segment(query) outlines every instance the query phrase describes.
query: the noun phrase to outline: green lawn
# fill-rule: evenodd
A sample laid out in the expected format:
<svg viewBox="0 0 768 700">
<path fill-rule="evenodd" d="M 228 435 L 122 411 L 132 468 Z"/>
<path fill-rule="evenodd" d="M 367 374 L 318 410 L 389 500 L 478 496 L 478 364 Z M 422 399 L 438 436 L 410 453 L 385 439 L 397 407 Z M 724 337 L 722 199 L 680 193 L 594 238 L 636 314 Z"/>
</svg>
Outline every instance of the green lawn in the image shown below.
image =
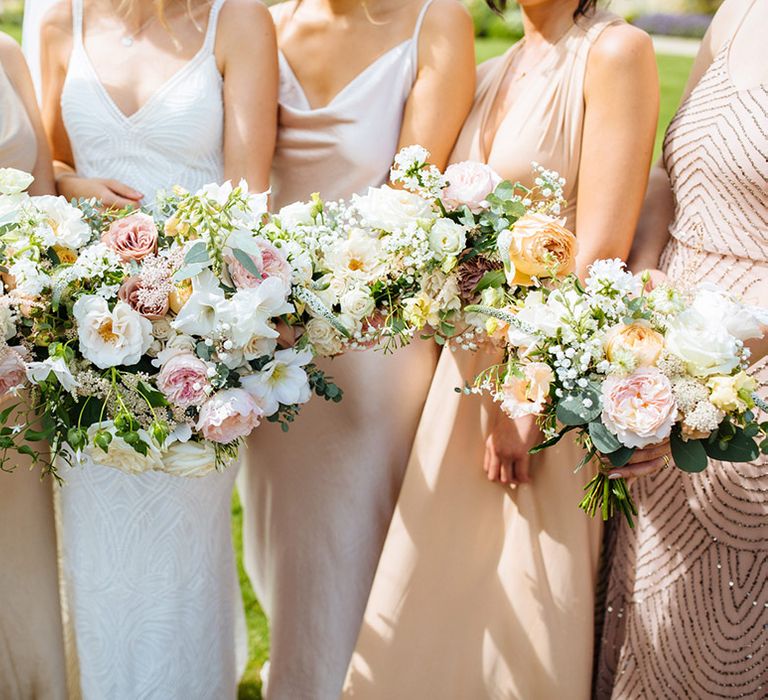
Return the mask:
<svg viewBox="0 0 768 700">
<path fill-rule="evenodd" d="M 237 493 L 233 499 L 232 511 L 234 540 L 238 558 L 238 571 L 242 588 L 248 625 L 249 663 L 240 688 L 239 696 L 240 700 L 259 700 L 261 696 L 259 670 L 268 657 L 269 639 L 267 622 L 244 572 L 242 561 L 242 511 Z M 690 58 L 671 56 L 658 56 L 658 62 L 661 80 L 662 100 L 659 131 L 657 135 L 657 156 L 659 151 L 664 130 L 676 109 L 692 62 Z M 477 39 L 476 54 L 479 62 L 503 53 L 510 45 L 509 41 L 498 39 Z M 4 31 L 19 40 L 22 28 L 17 24 L 0 22 L 0 31 Z"/>
</svg>

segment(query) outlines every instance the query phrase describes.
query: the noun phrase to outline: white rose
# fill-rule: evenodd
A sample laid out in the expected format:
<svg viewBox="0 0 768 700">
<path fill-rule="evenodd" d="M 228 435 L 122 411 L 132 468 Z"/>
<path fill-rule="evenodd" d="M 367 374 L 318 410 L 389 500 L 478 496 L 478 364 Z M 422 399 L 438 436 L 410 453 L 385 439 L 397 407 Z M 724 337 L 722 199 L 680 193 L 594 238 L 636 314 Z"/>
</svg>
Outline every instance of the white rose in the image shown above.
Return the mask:
<svg viewBox="0 0 768 700">
<path fill-rule="evenodd" d="M 669 323 L 665 339 L 667 349 L 685 362 L 687 370 L 694 376 L 702 377 L 720 374 L 728 374 L 739 365 L 739 345 L 737 339 L 728 332 L 721 319 L 708 317 L 689 307 Z"/>
<path fill-rule="evenodd" d="M 281 225 L 284 230 L 290 230 L 300 225 L 312 225 L 313 222 L 312 213 L 314 206 L 313 202 L 295 202 L 280 209 L 277 215 Z"/>
<path fill-rule="evenodd" d="M 252 341 L 253 337 L 275 338 L 279 335 L 271 323 L 272 318 L 291 312 L 294 308 L 287 300 L 289 292 L 282 280 L 276 277 L 267 277 L 258 287 L 239 289 L 220 310 L 220 320 L 230 325 L 225 335 L 234 343 L 235 348 L 241 348 Z"/>
<path fill-rule="evenodd" d="M 6 341 L 12 339 L 16 334 L 16 325 L 14 321 L 13 314 L 8 306 L 0 305 L 0 337 L 4 338 Z"/>
<path fill-rule="evenodd" d="M 57 245 L 76 250 L 87 244 L 91 237 L 91 232 L 87 223 L 82 220 L 83 212 L 69 204 L 65 197 L 59 196 L 44 195 L 44 196 L 33 197 L 33 204 L 41 216 L 41 222 L 35 233 L 45 246 L 52 247 Z"/>
<path fill-rule="evenodd" d="M 369 188 L 368 194 L 363 196 L 357 195 L 353 196 L 352 204 L 362 217 L 365 224 L 371 228 L 389 231 L 406 228 L 410 224 L 419 219 L 432 218 L 433 214 L 430 202 L 415 194 L 402 190 L 396 190 L 385 185 L 378 188 Z"/>
<path fill-rule="evenodd" d="M 697 291 L 691 307 L 709 319 L 711 323 L 721 325 L 733 336 L 743 341 L 761 337 L 764 331 L 761 323 L 750 308 L 736 301 L 714 285 L 703 285 Z"/>
<path fill-rule="evenodd" d="M 132 309 L 128 304 L 119 300 L 111 312 L 106 301 L 99 297 L 88 295 L 78 299 L 73 308 L 73 313 L 77 326 L 80 349 L 84 357 L 101 369 L 122 365 L 132 365 L 137 363 L 152 344 L 152 323 Z"/>
<path fill-rule="evenodd" d="M 17 218 L 19 213 L 31 199 L 25 192 L 11 195 L 0 195 L 0 225 L 12 222 Z"/>
<path fill-rule="evenodd" d="M 148 446 L 147 454 L 143 456 L 121 438 L 116 435 L 116 431 L 112 422 L 108 421 L 100 424 L 93 424 L 88 429 L 88 443 L 82 452 L 97 465 L 110 467 L 128 474 L 138 474 L 153 470 L 162 470 L 163 466 L 161 453 L 147 432 L 142 429 L 137 431 L 139 436 Z M 93 445 L 93 438 L 100 429 L 107 430 L 112 436 L 112 440 L 109 445 L 106 453 L 99 447 Z"/>
<path fill-rule="evenodd" d="M 340 299 L 340 304 L 342 312 L 349 315 L 356 321 L 364 318 L 372 314 L 375 309 L 375 302 L 368 289 L 363 287 L 353 287 L 344 293 Z"/>
<path fill-rule="evenodd" d="M 347 238 L 334 244 L 326 254 L 326 264 L 336 278 L 344 278 L 357 279 L 363 281 L 371 281 L 382 275 L 385 270 L 385 258 L 380 241 L 363 230 L 359 229 L 353 229 Z"/>
<path fill-rule="evenodd" d="M 465 227 L 447 218 L 440 218 L 435 221 L 430 231 L 429 236 L 430 245 L 433 251 L 442 257 L 456 257 L 463 251 L 466 246 L 466 242 L 467 232 Z"/>
<path fill-rule="evenodd" d="M 189 441 L 187 442 L 173 442 L 163 454 L 163 470 L 167 473 L 182 477 L 202 477 L 216 471 L 215 449 L 210 442 L 199 442 Z"/>
<path fill-rule="evenodd" d="M 306 326 L 306 334 L 316 354 L 323 356 L 331 356 L 339 354 L 343 348 L 342 340 L 339 334 L 330 323 L 320 318 L 314 318 L 309 321 Z"/>
<path fill-rule="evenodd" d="M 13 195 L 20 194 L 30 186 L 35 178 L 29 173 L 13 168 L 0 168 L 0 195 Z"/>
</svg>

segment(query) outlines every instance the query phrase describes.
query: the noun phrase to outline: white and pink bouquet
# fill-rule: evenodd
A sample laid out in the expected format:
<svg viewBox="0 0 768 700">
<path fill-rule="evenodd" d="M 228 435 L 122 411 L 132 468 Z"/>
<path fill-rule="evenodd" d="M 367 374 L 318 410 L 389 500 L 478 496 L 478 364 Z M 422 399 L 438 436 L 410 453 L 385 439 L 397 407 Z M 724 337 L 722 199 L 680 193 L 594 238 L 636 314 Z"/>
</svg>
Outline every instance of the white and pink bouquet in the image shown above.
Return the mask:
<svg viewBox="0 0 768 700">
<path fill-rule="evenodd" d="M 152 211 L 102 211 L 95 202 L 68 203 L 63 197 L 29 197 L 24 191 L 32 179 L 19 171 L 0 170 L 0 262 L 4 285 L 0 297 L 0 390 L 4 396 L 26 394 L 0 413 L 0 449 L 30 454 L 54 472 L 57 457 L 69 462 L 87 459 L 130 472 L 158 470 L 180 475 L 200 475 L 227 465 L 237 457 L 239 442 L 264 420 L 281 422 L 285 428 L 315 389 L 335 399 L 341 395 L 312 363 L 312 353 L 298 349 L 278 349 L 278 323 L 292 312 L 292 270 L 284 254 L 256 232 L 266 214 L 266 194 L 249 194 L 244 183 L 207 186 L 193 194 L 178 190 L 160 196 Z M 50 444 L 50 458 L 39 452 L 34 445 L 43 439 Z M 18 426 L 8 425 L 13 414 L 18 421 L 19 411 L 24 419 Z"/>
<path fill-rule="evenodd" d="M 604 520 L 620 511 L 632 525 L 636 510 L 624 480 L 607 478 L 609 469 L 625 465 L 635 451 L 669 440 L 675 464 L 684 471 L 697 472 L 707 468 L 708 458 L 734 462 L 752 461 L 768 450 L 765 427 L 757 422 L 756 407 L 767 407 L 756 394 L 757 382 L 748 372 L 749 354 L 744 341 L 762 336 L 768 323 L 765 312 L 742 304 L 717 288 L 704 286 L 685 294 L 667 285 L 645 291 L 646 278 L 630 274 L 619 259 L 595 261 L 583 286 L 574 274 L 554 281 L 534 278 L 512 292 L 495 308 L 482 308 L 496 337 L 503 337 L 507 349 L 503 361 L 478 376 L 473 390 L 490 392 L 510 418 L 536 414 L 546 439 L 533 452 L 551 447 L 572 430 L 585 450 L 579 469 L 596 459 L 601 467 L 588 485 L 580 507 L 593 516 L 600 511 Z"/>
</svg>

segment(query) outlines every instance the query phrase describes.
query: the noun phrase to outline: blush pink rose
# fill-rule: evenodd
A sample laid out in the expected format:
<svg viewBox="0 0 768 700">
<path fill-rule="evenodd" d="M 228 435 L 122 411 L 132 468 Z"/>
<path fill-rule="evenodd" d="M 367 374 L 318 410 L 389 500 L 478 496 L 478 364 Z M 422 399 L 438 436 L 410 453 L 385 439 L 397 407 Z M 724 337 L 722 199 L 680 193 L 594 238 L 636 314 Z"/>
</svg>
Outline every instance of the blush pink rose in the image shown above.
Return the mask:
<svg viewBox="0 0 768 700">
<path fill-rule="evenodd" d="M 6 346 L 0 357 L 0 399 L 4 398 L 11 393 L 13 389 L 20 387 L 26 384 L 26 366 L 19 352 L 14 348 Z"/>
<path fill-rule="evenodd" d="M 676 421 L 678 410 L 674 397 L 672 386 L 668 378 L 655 368 L 641 368 L 626 376 L 611 376 L 606 379 L 602 388 L 603 407 L 601 420 L 608 430 L 615 435 L 624 446 L 632 448 L 644 448 L 650 445 L 659 443 L 668 438 Z"/>
<path fill-rule="evenodd" d="M 101 241 L 118 254 L 123 261 L 127 262 L 132 260 L 139 261 L 148 255 L 156 252 L 158 241 L 158 230 L 153 218 L 141 212 L 137 212 L 125 217 L 114 221 L 102 235 Z"/>
<path fill-rule="evenodd" d="M 169 310 L 169 299 L 167 294 L 154 292 L 143 287 L 141 279 L 136 275 L 125 280 L 118 291 L 118 298 L 126 303 L 143 316 L 151 320 L 157 320 L 166 316 Z"/>
<path fill-rule="evenodd" d="M 170 357 L 162 367 L 157 377 L 157 385 L 159 389 L 171 403 L 181 407 L 198 406 L 204 403 L 209 397 L 205 390 L 209 388 L 210 383 L 207 373 L 208 367 L 204 361 L 189 352 L 181 352 Z"/>
<path fill-rule="evenodd" d="M 232 255 L 224 256 L 233 282 L 238 289 L 258 287 L 265 278 L 276 277 L 282 280 L 289 287 L 291 283 L 292 275 L 291 267 L 284 255 L 273 245 L 263 239 L 256 239 L 255 242 L 261 253 L 261 261 L 254 256 L 250 256 L 262 277 L 257 277 L 250 272 Z"/>
<path fill-rule="evenodd" d="M 442 198 L 447 207 L 454 209 L 466 205 L 473 213 L 477 213 L 488 205 L 487 198 L 495 189 L 502 179 L 489 165 L 472 161 L 466 161 L 450 165 L 445 172 L 445 177 L 448 182 L 442 193 Z"/>
<path fill-rule="evenodd" d="M 239 388 L 232 388 L 216 393 L 201 407 L 198 423 L 196 427 L 202 434 L 204 438 L 213 442 L 225 444 L 249 435 L 259 424 L 264 412 L 252 395 Z"/>
</svg>

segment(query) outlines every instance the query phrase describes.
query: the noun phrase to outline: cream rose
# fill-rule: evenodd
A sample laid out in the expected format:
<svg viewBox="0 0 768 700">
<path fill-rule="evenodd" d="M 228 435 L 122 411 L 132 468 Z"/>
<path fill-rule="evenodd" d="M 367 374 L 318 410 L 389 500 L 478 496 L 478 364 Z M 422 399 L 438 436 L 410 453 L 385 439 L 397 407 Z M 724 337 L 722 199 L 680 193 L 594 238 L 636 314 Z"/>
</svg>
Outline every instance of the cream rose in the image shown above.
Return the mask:
<svg viewBox="0 0 768 700">
<path fill-rule="evenodd" d="M 312 214 L 315 206 L 313 202 L 296 202 L 281 208 L 277 215 L 281 225 L 284 230 L 290 230 L 302 225 L 311 225 L 313 222 Z"/>
<path fill-rule="evenodd" d="M 88 443 L 82 452 L 97 465 L 109 467 L 128 474 L 138 474 L 154 470 L 163 470 L 162 454 L 147 432 L 142 429 L 137 431 L 139 436 L 148 446 L 146 455 L 141 454 L 117 435 L 113 422 L 109 421 L 99 424 L 93 424 L 87 429 Z M 112 435 L 112 439 L 108 446 L 107 452 L 93 444 L 93 439 L 99 430 L 106 430 Z"/>
<path fill-rule="evenodd" d="M 29 173 L 13 168 L 0 168 L 0 195 L 16 195 L 21 193 L 29 187 L 35 178 Z"/>
<path fill-rule="evenodd" d="M 83 212 L 69 204 L 65 197 L 46 195 L 33 198 L 33 202 L 41 217 L 41 223 L 35 231 L 36 236 L 48 247 L 61 246 L 69 249 L 76 250 L 88 243 L 91 237 L 91 230 L 83 218 Z"/>
<path fill-rule="evenodd" d="M 83 356 L 101 369 L 122 365 L 132 365 L 137 363 L 153 342 L 151 321 L 143 317 L 122 301 L 118 301 L 111 312 L 104 298 L 89 295 L 79 298 L 72 309 L 77 326 L 80 348 Z"/>
<path fill-rule="evenodd" d="M 102 242 L 117 253 L 123 261 L 139 261 L 148 255 L 157 252 L 158 236 L 158 230 L 153 218 L 141 212 L 136 212 L 125 217 L 114 221 L 102 235 Z"/>
<path fill-rule="evenodd" d="M 502 178 L 488 165 L 472 161 L 466 161 L 450 165 L 446 170 L 444 176 L 448 183 L 442 194 L 443 202 L 450 208 L 458 208 L 465 205 L 474 213 L 478 213 L 484 208 L 488 206 L 487 198 L 501 182 Z"/>
<path fill-rule="evenodd" d="M 173 442 L 163 454 L 163 464 L 165 472 L 180 477 L 202 477 L 216 471 L 216 459 L 215 450 L 212 444 L 207 442 L 186 441 L 188 442 Z"/>
<path fill-rule="evenodd" d="M 636 367 L 647 367 L 654 366 L 662 353 L 664 346 L 664 336 L 650 327 L 648 323 L 641 321 L 637 321 L 631 324 L 615 326 L 608 331 L 605 341 L 606 356 L 612 362 L 619 362 L 624 356 L 632 356 Z"/>
<path fill-rule="evenodd" d="M 551 384 L 554 379 L 554 375 L 550 367 L 546 364 L 538 362 L 533 362 L 523 366 L 521 377 L 510 374 L 507 378 L 502 388 L 502 397 L 501 408 L 512 419 L 527 415 L 536 415 L 541 413 L 548 398 Z"/>
<path fill-rule="evenodd" d="M 347 314 L 352 317 L 356 322 L 372 314 L 375 309 L 375 302 L 368 289 L 363 287 L 352 287 L 342 294 L 339 301 L 342 313 Z"/>
<path fill-rule="evenodd" d="M 316 354 L 327 357 L 339 354 L 343 348 L 342 338 L 333 326 L 325 320 L 321 318 L 314 318 L 309 321 L 306 326 L 306 335 Z"/>
<path fill-rule="evenodd" d="M 602 421 L 606 428 L 617 437 L 624 446 L 632 448 L 642 448 L 661 442 L 669 437 L 678 413 L 670 380 L 655 368 L 640 368 L 628 376 L 610 375 L 603 384 L 602 391 L 603 404 Z"/>
<path fill-rule="evenodd" d="M 456 257 L 465 249 L 467 234 L 466 227 L 446 218 L 440 218 L 435 221 L 430 230 L 429 236 L 430 246 L 434 252 L 442 258 Z"/>
<path fill-rule="evenodd" d="M 533 277 L 551 277 L 553 273 L 560 277 L 569 274 L 575 269 L 575 257 L 577 250 L 577 243 L 575 235 L 563 226 L 563 221 L 548 215 L 534 212 L 521 217 L 514 225 L 512 229 L 499 235 L 497 243 L 501 257 L 504 262 L 509 284 L 530 285 Z"/>
</svg>

